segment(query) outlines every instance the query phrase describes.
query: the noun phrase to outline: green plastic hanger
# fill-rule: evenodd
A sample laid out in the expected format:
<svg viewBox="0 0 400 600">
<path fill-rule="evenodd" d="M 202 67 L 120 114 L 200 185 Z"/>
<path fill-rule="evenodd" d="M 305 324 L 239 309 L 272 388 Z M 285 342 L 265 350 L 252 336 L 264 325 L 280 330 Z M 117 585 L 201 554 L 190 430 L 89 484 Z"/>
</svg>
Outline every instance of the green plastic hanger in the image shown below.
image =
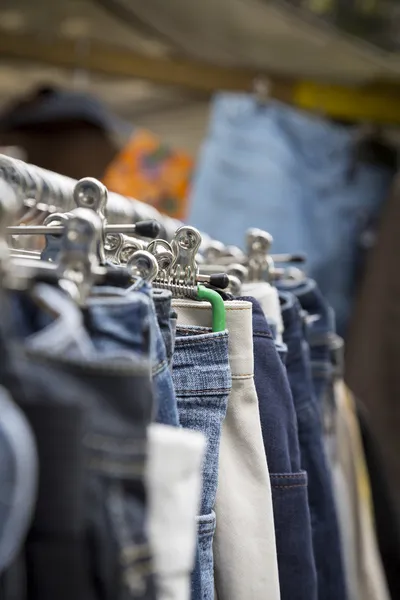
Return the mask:
<svg viewBox="0 0 400 600">
<path fill-rule="evenodd" d="M 205 300 L 211 303 L 212 307 L 212 328 L 213 332 L 220 332 L 225 331 L 226 327 L 226 311 L 224 302 L 222 298 L 219 293 L 204 286 L 198 284 L 197 293 L 197 300 Z"/>
</svg>

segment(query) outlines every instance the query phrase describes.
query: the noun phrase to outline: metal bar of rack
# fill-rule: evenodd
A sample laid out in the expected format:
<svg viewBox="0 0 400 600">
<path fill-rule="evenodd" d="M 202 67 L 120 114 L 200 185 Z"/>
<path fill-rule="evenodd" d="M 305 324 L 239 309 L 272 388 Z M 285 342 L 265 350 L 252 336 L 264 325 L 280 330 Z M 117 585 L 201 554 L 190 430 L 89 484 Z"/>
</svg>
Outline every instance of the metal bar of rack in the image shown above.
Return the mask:
<svg viewBox="0 0 400 600">
<path fill-rule="evenodd" d="M 67 212 L 74 209 L 73 190 L 77 180 L 61 175 L 4 155 L 0 155 L 0 178 L 11 186 L 19 199 L 31 210 L 35 208 L 42 211 L 46 206 L 49 212 Z M 154 208 L 138 200 L 109 192 L 106 213 L 108 224 L 131 224 L 146 220 L 158 220 L 165 228 L 167 240 L 170 241 L 174 236 L 176 229 L 181 226 L 181 222 L 160 213 Z"/>
</svg>

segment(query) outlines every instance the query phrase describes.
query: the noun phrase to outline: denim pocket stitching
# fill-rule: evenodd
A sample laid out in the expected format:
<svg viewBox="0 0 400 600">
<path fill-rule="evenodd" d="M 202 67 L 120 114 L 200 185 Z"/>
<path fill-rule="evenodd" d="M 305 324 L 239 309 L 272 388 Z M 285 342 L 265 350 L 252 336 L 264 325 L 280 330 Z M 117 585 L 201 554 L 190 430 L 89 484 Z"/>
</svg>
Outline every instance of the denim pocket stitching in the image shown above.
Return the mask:
<svg viewBox="0 0 400 600">
<path fill-rule="evenodd" d="M 209 395 L 225 395 L 231 393 L 231 387 L 227 388 L 220 388 L 198 389 L 184 389 L 180 390 L 179 388 L 175 388 L 176 397 L 178 398 L 182 397 L 193 396 L 197 397 L 198 394 Z"/>
<path fill-rule="evenodd" d="M 261 337 L 273 340 L 274 339 L 272 334 L 267 332 L 255 331 L 253 331 L 253 336 Z"/>
<path fill-rule="evenodd" d="M 152 376 L 154 377 L 165 370 L 168 366 L 168 361 L 166 360 L 164 360 L 159 363 L 156 364 L 152 369 Z"/>
</svg>

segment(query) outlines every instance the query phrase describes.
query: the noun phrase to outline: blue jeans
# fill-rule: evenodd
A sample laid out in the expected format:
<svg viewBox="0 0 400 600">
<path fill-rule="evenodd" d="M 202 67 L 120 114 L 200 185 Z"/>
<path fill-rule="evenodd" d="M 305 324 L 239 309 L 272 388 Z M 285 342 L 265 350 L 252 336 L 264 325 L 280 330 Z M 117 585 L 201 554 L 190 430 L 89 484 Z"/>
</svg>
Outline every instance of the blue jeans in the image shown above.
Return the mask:
<svg viewBox="0 0 400 600">
<path fill-rule="evenodd" d="M 82 316 L 77 306 L 58 289 L 43 285 L 32 291 L 39 302 L 33 301 L 29 293 L 13 294 L 13 308 L 18 318 L 14 328 L 15 343 L 11 347 L 14 367 L 11 374 L 3 373 L 4 382 L 23 409 L 37 437 L 41 472 L 37 508 L 27 546 L 28 583 L 42 600 L 68 600 L 72 597 L 82 600 L 99 598 L 125 600 L 155 600 L 155 592 L 151 555 L 147 541 L 146 522 L 147 503 L 144 476 L 146 457 L 147 426 L 151 421 L 153 408 L 149 360 L 130 351 L 126 353 L 121 346 L 109 344 L 103 353 L 98 351 L 83 326 Z"/>
<path fill-rule="evenodd" d="M 279 290 L 293 293 L 299 301 L 302 309 L 306 312 L 305 325 L 305 330 L 310 352 L 310 356 L 312 377 L 315 394 L 320 405 L 322 406 L 328 387 L 332 381 L 333 371 L 331 357 L 331 345 L 335 332 L 335 316 L 333 310 L 324 298 L 315 281 L 311 279 L 308 279 L 301 283 L 293 282 L 279 282 L 277 286 Z"/>
<path fill-rule="evenodd" d="M 339 530 L 330 472 L 324 446 L 321 416 L 317 400 L 313 388 L 309 350 L 301 307 L 295 296 L 288 293 L 281 293 L 282 313 L 284 324 L 284 340 L 288 348 L 288 353 L 286 365 L 297 415 L 302 468 L 308 472 L 309 504 L 310 508 L 314 551 L 318 581 L 318 599 L 325 600 L 346 599 L 347 596 Z"/>
<path fill-rule="evenodd" d="M 169 327 L 170 295 L 166 292 L 157 296 L 156 305 L 161 322 L 162 330 L 159 325 L 154 304 L 148 288 L 144 286 L 137 286 L 133 289 L 125 290 L 118 288 L 95 288 L 92 295 L 88 300 L 86 312 L 86 324 L 94 344 L 99 352 L 109 352 L 111 348 L 139 354 L 145 356 L 149 353 L 151 358 L 157 422 L 174 426 L 179 426 L 178 408 L 169 365 L 169 358 L 172 353 L 172 331 Z"/>
<path fill-rule="evenodd" d="M 171 307 L 172 299 L 172 293 L 167 290 L 158 290 L 154 289 L 152 292 L 152 297 L 154 304 L 158 323 L 164 343 L 166 354 L 166 358 L 169 365 L 171 365 L 175 341 L 176 317 Z"/>
<path fill-rule="evenodd" d="M 12 562 L 21 550 L 31 522 L 37 497 L 38 475 L 38 460 L 36 444 L 32 430 L 24 414 L 4 387 L 0 387 L 0 550 L 0 574 L 4 571 Z"/>
<path fill-rule="evenodd" d="M 203 145 L 193 183 L 189 223 L 224 243 L 244 246 L 246 229 L 255 226 L 268 230 L 274 238 L 273 252 L 303 251 L 308 255 L 307 271 L 317 281 L 337 315 L 339 335 L 343 335 L 350 314 L 354 275 L 357 267 L 359 242 L 373 215 L 378 214 L 387 196 L 394 174 L 392 169 L 357 161 L 358 129 L 340 125 L 297 110 L 286 105 L 271 101 L 261 108 L 251 94 L 220 93 L 214 99 L 208 136 Z"/>
<path fill-rule="evenodd" d="M 240 299 L 252 302 L 253 314 L 254 376 L 258 399 L 263 438 L 270 476 L 272 495 L 281 596 L 282 600 L 311 600 L 317 598 L 317 582 L 312 542 L 310 515 L 307 490 L 307 474 L 302 470 L 295 408 L 285 368 L 278 354 L 272 334 L 260 305 L 255 299 L 246 297 Z"/>
<path fill-rule="evenodd" d="M 202 328 L 192 327 L 183 329 L 178 326 L 173 364 L 173 376 L 178 402 L 180 422 L 183 427 L 200 431 L 207 437 L 207 449 L 203 469 L 203 487 L 200 512 L 198 519 L 199 553 L 200 562 L 202 597 L 192 600 L 214 600 L 213 551 L 212 547 L 215 528 L 215 514 L 213 510 L 216 496 L 218 476 L 219 450 L 222 424 L 226 413 L 229 392 L 231 387 L 231 378 L 228 357 L 228 332 L 212 333 Z"/>
</svg>

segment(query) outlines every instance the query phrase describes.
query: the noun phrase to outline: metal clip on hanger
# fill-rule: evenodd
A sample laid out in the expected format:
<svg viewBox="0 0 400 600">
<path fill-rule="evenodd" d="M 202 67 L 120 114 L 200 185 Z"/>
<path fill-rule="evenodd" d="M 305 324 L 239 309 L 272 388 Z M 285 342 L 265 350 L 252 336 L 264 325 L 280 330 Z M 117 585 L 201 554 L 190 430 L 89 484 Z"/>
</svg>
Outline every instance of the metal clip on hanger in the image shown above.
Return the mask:
<svg viewBox="0 0 400 600">
<path fill-rule="evenodd" d="M 122 235 L 122 245 L 117 255 L 118 264 L 122 265 L 126 265 L 133 254 L 139 251 L 141 251 L 145 249 L 143 242 L 139 239 Z"/>
<path fill-rule="evenodd" d="M 268 254 L 273 242 L 273 239 L 271 235 L 265 231 L 254 228 L 247 230 L 246 236 L 248 260 L 249 278 L 250 281 L 261 281 L 263 280 L 270 281 L 272 272 L 274 267 L 273 261 Z"/>
<path fill-rule="evenodd" d="M 156 239 L 149 243 L 147 247 L 147 251 L 151 253 L 155 257 L 158 267 L 158 275 L 159 279 L 165 280 L 169 276 L 172 265 L 174 261 L 174 253 L 172 247 L 170 243 L 164 240 L 160 239 Z"/>
<path fill-rule="evenodd" d="M 170 289 L 175 297 L 187 297 L 199 300 L 206 300 L 210 302 L 212 306 L 212 329 L 216 332 L 225 330 L 226 326 L 226 314 L 224 302 L 220 295 L 215 290 L 209 289 L 198 283 L 198 267 L 196 261 L 196 255 L 199 249 L 201 242 L 201 235 L 195 228 L 188 226 L 182 226 L 177 230 L 174 238 L 171 243 L 174 258 L 170 267 L 168 276 L 164 279 L 156 279 L 153 284 L 155 288 Z"/>
<path fill-rule="evenodd" d="M 49 233 L 45 235 L 45 246 L 40 257 L 44 260 L 48 260 L 50 262 L 54 262 L 56 259 L 60 249 L 60 238 L 59 234 Z M 43 224 L 47 227 L 52 225 L 59 226 L 63 226 L 74 213 L 69 212 L 67 213 L 54 213 L 50 215 L 45 219 Z"/>
<path fill-rule="evenodd" d="M 132 276 L 140 277 L 149 283 L 153 282 L 157 276 L 159 271 L 157 261 L 154 255 L 147 251 L 143 250 L 139 250 L 134 252 L 127 262 L 127 266 Z"/>
<path fill-rule="evenodd" d="M 90 292 L 92 286 L 96 279 L 106 273 L 106 269 L 100 266 L 98 252 L 102 242 L 103 227 L 100 217 L 91 210 L 86 208 L 77 208 L 70 219 L 66 222 L 58 262 L 57 271 L 59 275 L 59 285 L 69 293 L 79 304 L 83 304 Z"/>
<path fill-rule="evenodd" d="M 123 238 L 122 243 L 119 236 L 125 233 L 135 234 L 153 239 L 159 235 L 161 227 L 157 221 L 143 221 L 136 224 L 124 225 L 108 225 L 105 216 L 107 201 L 107 188 L 94 178 L 84 178 L 77 182 L 73 190 L 73 197 L 75 204 L 78 208 L 88 208 L 97 214 L 101 221 L 102 231 L 98 250 L 101 263 L 105 264 L 106 258 L 113 259 L 113 262 L 125 264 L 129 256 L 137 250 L 143 248 L 143 244 L 138 240 L 131 239 L 128 249 L 128 239 Z M 64 226 L 70 213 L 54 213 L 45 219 L 45 226 L 17 226 L 8 228 L 8 234 L 13 235 L 46 235 L 46 246 L 44 254 L 54 260 L 59 248 L 59 240 L 58 236 L 62 234 Z M 112 253 L 118 249 L 118 256 Z M 115 237 L 107 240 L 107 235 Z"/>
<path fill-rule="evenodd" d="M 0 282 L 2 287 L 3 280 L 7 266 L 10 254 L 9 247 L 7 243 L 7 229 L 9 225 L 14 219 L 20 208 L 18 200 L 13 190 L 13 188 L 4 181 L 0 180 Z"/>
</svg>

